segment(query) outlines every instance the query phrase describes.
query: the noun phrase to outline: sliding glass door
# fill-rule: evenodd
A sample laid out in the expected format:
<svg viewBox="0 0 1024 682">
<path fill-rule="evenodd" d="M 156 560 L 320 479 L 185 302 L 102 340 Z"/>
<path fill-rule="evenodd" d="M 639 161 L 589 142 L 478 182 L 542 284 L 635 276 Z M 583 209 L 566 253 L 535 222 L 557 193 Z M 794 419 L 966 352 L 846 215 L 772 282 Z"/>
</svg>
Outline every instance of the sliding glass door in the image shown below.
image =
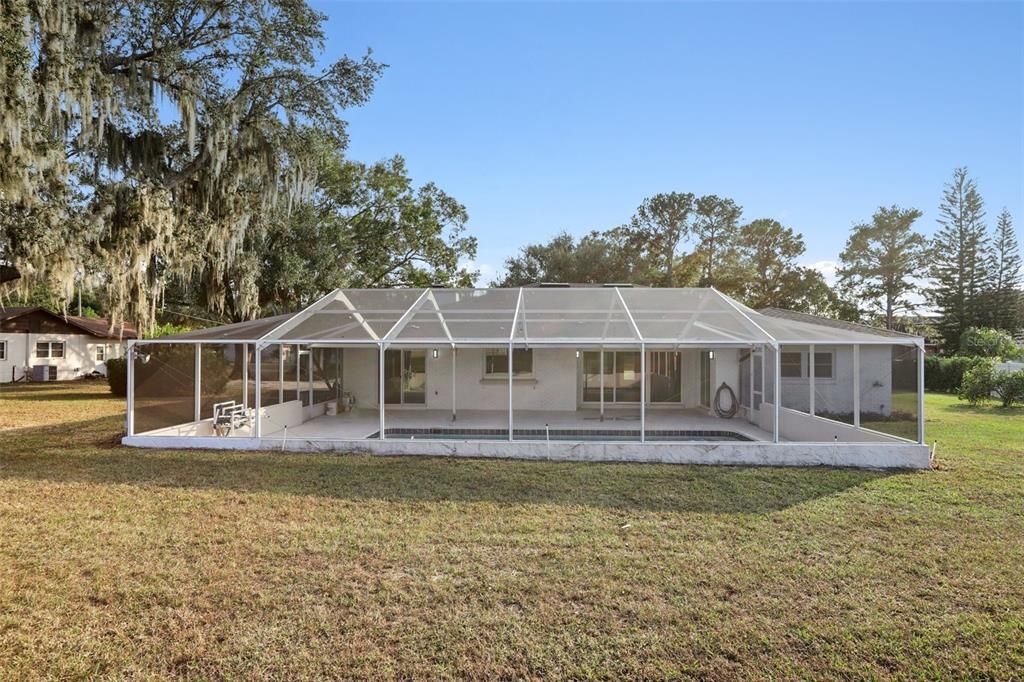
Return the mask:
<svg viewBox="0 0 1024 682">
<path fill-rule="evenodd" d="M 589 404 L 600 403 L 603 384 L 605 404 L 629 403 L 639 404 L 641 397 L 641 353 L 637 351 L 605 351 L 602 356 L 601 351 L 584 351 L 582 355 L 582 402 Z M 681 402 L 681 362 L 679 353 L 670 351 L 648 352 L 648 403 Z"/>
<path fill-rule="evenodd" d="M 426 350 L 398 350 L 390 349 L 385 351 L 385 404 L 410 404 L 421 405 L 425 404 L 426 392 Z"/>
</svg>

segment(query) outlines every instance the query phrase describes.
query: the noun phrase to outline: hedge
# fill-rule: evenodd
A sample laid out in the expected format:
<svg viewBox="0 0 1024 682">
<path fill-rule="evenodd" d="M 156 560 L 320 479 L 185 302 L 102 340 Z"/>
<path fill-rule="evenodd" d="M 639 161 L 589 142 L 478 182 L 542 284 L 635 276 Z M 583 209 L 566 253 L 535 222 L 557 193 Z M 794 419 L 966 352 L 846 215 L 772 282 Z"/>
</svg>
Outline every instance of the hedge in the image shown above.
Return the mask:
<svg viewBox="0 0 1024 682">
<path fill-rule="evenodd" d="M 961 390 L 964 375 L 973 368 L 989 361 L 987 358 L 971 356 L 958 356 L 948 357 L 926 356 L 925 361 L 925 389 L 930 391 L 956 394 Z"/>
</svg>

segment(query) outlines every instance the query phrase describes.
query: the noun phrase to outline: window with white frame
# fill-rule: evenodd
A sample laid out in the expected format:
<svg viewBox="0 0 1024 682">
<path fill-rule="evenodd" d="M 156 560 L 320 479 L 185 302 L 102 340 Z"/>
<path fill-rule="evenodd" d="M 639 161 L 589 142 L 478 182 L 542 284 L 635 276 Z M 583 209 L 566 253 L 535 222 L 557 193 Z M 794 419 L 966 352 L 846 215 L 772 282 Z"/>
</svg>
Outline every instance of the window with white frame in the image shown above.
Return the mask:
<svg viewBox="0 0 1024 682">
<path fill-rule="evenodd" d="M 781 352 L 781 359 L 780 370 L 782 378 L 800 378 L 804 376 L 803 369 L 803 353 L 799 352 Z"/>
<path fill-rule="evenodd" d="M 7 359 L 7 341 L 0 341 L 0 361 Z"/>
<path fill-rule="evenodd" d="M 96 346 L 96 362 L 104 362 L 107 358 L 107 346 L 104 344 L 100 344 Z"/>
<path fill-rule="evenodd" d="M 508 376 L 508 354 L 507 349 L 487 349 L 484 355 L 484 378 L 503 378 Z M 513 349 L 513 377 L 519 377 L 524 378 L 533 376 L 533 362 L 532 349 Z"/>
<path fill-rule="evenodd" d="M 56 341 L 39 341 L 36 345 L 36 350 L 35 354 L 37 358 L 63 358 L 65 355 L 65 346 L 64 342 Z"/>
<path fill-rule="evenodd" d="M 805 379 L 810 377 L 810 352 L 781 352 L 781 374 L 782 378 Z M 816 379 L 834 379 L 834 351 L 814 351 L 814 375 Z"/>
</svg>

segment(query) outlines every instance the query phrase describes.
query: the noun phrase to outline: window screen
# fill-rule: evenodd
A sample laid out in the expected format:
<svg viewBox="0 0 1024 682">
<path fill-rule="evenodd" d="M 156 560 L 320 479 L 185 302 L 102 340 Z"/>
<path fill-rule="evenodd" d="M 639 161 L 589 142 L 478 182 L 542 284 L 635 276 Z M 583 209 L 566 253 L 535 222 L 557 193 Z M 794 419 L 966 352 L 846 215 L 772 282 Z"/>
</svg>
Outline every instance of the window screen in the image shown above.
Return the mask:
<svg viewBox="0 0 1024 682">
<path fill-rule="evenodd" d="M 507 376 L 508 369 L 507 354 L 507 349 L 488 349 L 485 354 L 484 376 L 488 377 Z M 513 349 L 513 376 L 527 376 L 533 374 L 533 360 L 532 349 Z"/>
<path fill-rule="evenodd" d="M 798 352 L 783 352 L 781 355 L 781 376 L 784 378 L 802 378 L 802 353 Z"/>
</svg>

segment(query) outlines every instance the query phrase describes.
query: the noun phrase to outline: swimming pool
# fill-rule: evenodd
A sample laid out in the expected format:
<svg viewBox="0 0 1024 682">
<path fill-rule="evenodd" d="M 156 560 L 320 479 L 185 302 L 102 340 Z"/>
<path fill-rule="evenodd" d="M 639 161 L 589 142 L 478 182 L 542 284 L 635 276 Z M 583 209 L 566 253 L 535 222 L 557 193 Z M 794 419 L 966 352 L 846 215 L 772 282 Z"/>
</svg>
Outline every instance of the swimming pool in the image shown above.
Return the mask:
<svg viewBox="0 0 1024 682">
<path fill-rule="evenodd" d="M 513 439 L 535 441 L 640 441 L 640 429 L 598 429 L 532 428 L 532 429 L 513 429 Z M 508 429 L 460 429 L 440 427 L 432 428 L 396 428 L 385 428 L 385 437 L 391 439 L 456 440 L 508 440 Z M 660 430 L 645 431 L 645 441 L 691 442 L 698 441 L 718 442 L 723 441 L 753 442 L 752 438 L 736 432 L 716 430 Z M 379 431 L 371 435 L 370 439 L 379 438 Z"/>
</svg>

